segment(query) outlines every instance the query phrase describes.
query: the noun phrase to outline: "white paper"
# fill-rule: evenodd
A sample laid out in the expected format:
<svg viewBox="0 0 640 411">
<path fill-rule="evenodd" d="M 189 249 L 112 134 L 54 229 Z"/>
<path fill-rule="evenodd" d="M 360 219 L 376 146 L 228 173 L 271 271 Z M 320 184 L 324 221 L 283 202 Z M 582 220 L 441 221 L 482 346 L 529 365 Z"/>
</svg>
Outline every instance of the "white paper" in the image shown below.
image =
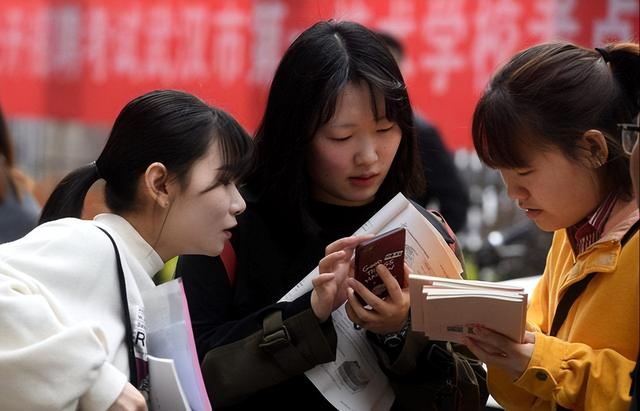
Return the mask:
<svg viewBox="0 0 640 411">
<path fill-rule="evenodd" d="M 174 362 L 177 375 L 190 408 L 195 411 L 211 411 L 211 407 L 203 381 L 192 332 L 190 319 L 181 279 L 177 279 L 162 284 L 143 293 L 143 298 L 145 306 L 145 323 L 147 331 L 148 353 L 161 359 L 170 359 Z M 157 382 L 150 376 L 151 391 L 153 391 Z"/>
<path fill-rule="evenodd" d="M 151 355 L 147 355 L 149 370 L 149 377 L 153 384 L 150 391 L 149 405 L 151 411 L 191 411 L 184 392 L 178 378 L 173 359 L 158 358 Z"/>
<path fill-rule="evenodd" d="M 364 330 L 355 330 L 346 313 L 344 305 L 331 314 L 337 333 L 337 352 L 335 361 L 319 365 L 305 373 L 308 378 L 332 405 L 341 411 L 352 410 L 389 410 L 395 398 L 388 380 L 378 365 L 376 357 L 367 340 Z M 407 233 L 405 252 L 405 260 L 413 271 L 442 277 L 459 278 L 462 268 L 456 256 L 439 233 L 428 221 L 400 192 L 353 234 L 357 235 L 368 233 L 376 234 L 388 231 L 397 227 L 405 227 Z M 290 290 L 280 301 L 291 301 L 303 295 L 312 289 L 311 279 L 318 275 L 319 271 L 317 266 L 299 283 Z"/>
</svg>

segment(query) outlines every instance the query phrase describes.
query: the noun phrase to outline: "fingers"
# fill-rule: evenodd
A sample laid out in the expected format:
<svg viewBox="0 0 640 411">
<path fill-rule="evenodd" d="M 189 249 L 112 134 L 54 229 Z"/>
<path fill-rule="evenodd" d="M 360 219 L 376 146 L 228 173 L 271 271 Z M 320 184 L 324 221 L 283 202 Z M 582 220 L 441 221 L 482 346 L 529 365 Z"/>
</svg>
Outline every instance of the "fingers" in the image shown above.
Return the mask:
<svg viewBox="0 0 640 411">
<path fill-rule="evenodd" d="M 376 267 L 376 271 L 382 280 L 386 287 L 389 295 L 389 298 L 396 301 L 401 300 L 403 295 L 402 290 L 398 282 L 394 276 L 391 273 L 383 264 L 380 264 Z"/>
<path fill-rule="evenodd" d="M 525 370 L 533 354 L 534 344 L 526 341 L 532 339 L 532 336 L 525 335 L 525 343 L 519 343 L 512 340 L 503 335 L 482 327 L 474 327 L 474 334 L 463 338 L 465 344 L 474 354 L 477 358 L 485 363 L 489 366 L 502 368 L 514 378 L 518 378 Z"/>
<path fill-rule="evenodd" d="M 335 274 L 331 273 L 322 273 L 312 279 L 312 284 L 314 288 L 320 287 L 321 286 L 326 283 L 328 283 L 331 281 L 335 278 Z"/>
<path fill-rule="evenodd" d="M 365 309 L 357 298 L 355 294 L 357 294 L 364 302 L 372 307 L 376 306 L 382 300 L 376 296 L 365 286 L 354 278 L 350 278 L 346 280 L 348 285 L 354 291 L 349 294 L 348 300 L 353 302 L 366 311 Z"/>
<path fill-rule="evenodd" d="M 330 272 L 334 271 L 335 265 L 341 262 L 347 262 L 349 259 L 346 252 L 343 250 L 339 250 L 328 254 L 320 260 L 319 265 L 318 263 L 319 272 L 322 273 Z"/>
<path fill-rule="evenodd" d="M 355 248 L 358 244 L 365 240 L 372 238 L 374 234 L 365 234 L 361 235 L 346 237 L 337 240 L 328 245 L 325 250 L 325 255 L 332 253 L 339 250 L 351 250 Z"/>
</svg>

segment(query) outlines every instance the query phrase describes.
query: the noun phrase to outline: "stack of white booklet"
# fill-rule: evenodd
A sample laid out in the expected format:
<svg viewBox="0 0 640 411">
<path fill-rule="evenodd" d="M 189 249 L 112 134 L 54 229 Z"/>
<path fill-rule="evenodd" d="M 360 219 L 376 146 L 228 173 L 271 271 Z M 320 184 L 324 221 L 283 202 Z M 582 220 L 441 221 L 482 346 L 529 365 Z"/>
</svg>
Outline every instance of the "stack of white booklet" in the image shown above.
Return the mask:
<svg viewBox="0 0 640 411">
<path fill-rule="evenodd" d="M 421 331 L 434 340 L 461 342 L 463 336 L 473 334 L 473 325 L 481 325 L 505 335 L 515 341 L 522 342 L 524 337 L 527 303 L 527 293 L 520 287 L 488 282 L 446 278 L 415 274 L 411 274 L 409 278 L 411 309 L 411 323 L 413 331 Z"/>
</svg>

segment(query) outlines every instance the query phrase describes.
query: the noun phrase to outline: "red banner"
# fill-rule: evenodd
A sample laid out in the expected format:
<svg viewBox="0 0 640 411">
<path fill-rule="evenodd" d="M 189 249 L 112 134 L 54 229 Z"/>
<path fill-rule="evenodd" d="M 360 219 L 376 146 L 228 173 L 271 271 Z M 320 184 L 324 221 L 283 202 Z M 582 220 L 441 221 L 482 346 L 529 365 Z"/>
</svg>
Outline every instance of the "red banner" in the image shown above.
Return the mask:
<svg viewBox="0 0 640 411">
<path fill-rule="evenodd" d="M 440 128 L 449 146 L 455 148 L 470 146 L 470 119 L 475 102 L 494 69 L 520 48 L 549 39 L 567 39 L 584 45 L 595 46 L 617 39 L 638 41 L 638 0 L 591 0 L 585 3 L 574 0 L 324 0 L 94 0 L 0 0 L 0 103 L 8 116 L 73 119 L 93 123 L 111 123 L 119 110 L 128 100 L 151 89 L 172 88 L 187 90 L 230 112 L 251 131 L 259 121 L 270 81 L 281 55 L 296 35 L 317 20 L 331 18 L 355 20 L 373 28 L 393 33 L 407 46 L 407 59 L 403 69 L 414 105 Z"/>
</svg>

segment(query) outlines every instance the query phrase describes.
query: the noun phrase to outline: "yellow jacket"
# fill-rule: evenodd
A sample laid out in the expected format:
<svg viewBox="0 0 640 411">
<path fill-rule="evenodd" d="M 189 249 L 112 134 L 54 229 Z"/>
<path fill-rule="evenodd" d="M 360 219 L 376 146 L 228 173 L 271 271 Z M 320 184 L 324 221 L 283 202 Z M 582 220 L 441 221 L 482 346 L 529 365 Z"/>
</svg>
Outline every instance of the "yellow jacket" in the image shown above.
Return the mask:
<svg viewBox="0 0 640 411">
<path fill-rule="evenodd" d="M 629 391 L 631 382 L 630 373 L 634 367 L 639 348 L 640 322 L 639 289 L 639 233 L 635 233 L 622 249 L 619 241 L 638 219 L 638 209 L 633 201 L 611 216 L 600 239 L 576 258 L 564 230 L 556 231 L 548 255 L 544 273 L 532 294 L 527 315 L 528 329 L 535 332 L 535 348 L 529 364 L 521 376 L 515 381 L 502 370 L 490 367 L 488 375 L 490 393 L 506 410 L 554 410 L 556 403 L 566 408 L 577 410 L 628 410 L 630 403 Z M 560 297 L 569 286 L 593 272 L 598 273 L 574 303 L 556 337 L 548 335 Z"/>
</svg>

